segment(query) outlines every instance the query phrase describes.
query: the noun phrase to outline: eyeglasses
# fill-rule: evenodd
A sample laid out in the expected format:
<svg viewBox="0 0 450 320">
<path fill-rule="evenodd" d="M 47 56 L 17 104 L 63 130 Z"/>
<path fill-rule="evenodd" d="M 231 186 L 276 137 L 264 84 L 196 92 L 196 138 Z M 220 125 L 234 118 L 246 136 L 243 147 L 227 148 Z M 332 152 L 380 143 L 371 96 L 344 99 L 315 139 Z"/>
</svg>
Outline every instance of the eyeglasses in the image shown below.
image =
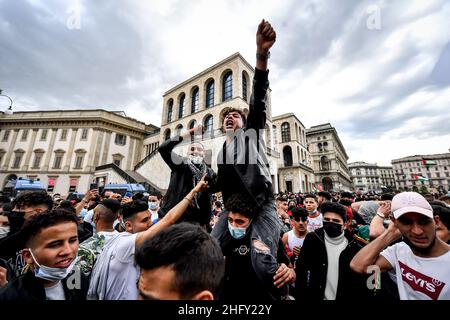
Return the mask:
<svg viewBox="0 0 450 320">
<path fill-rule="evenodd" d="M 296 221 L 297 222 L 301 222 L 299 221 L 305 222 L 309 219 L 308 218 L 303 216 L 301 217 L 291 217 L 291 219 Z"/>
</svg>

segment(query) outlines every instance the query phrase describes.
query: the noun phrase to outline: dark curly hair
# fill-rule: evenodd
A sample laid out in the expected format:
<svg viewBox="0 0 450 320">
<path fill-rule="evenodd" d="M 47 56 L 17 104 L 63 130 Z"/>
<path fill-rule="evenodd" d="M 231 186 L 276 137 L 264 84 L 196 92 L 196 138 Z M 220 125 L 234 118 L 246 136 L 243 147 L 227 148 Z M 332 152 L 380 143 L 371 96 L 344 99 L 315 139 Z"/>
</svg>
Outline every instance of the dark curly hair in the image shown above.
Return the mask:
<svg viewBox="0 0 450 320">
<path fill-rule="evenodd" d="M 143 201 L 137 200 L 135 200 L 122 206 L 121 213 L 122 216 L 124 221 L 130 220 L 134 219 L 136 214 L 143 211 L 148 210 L 148 203 Z"/>
<path fill-rule="evenodd" d="M 145 241 L 139 248 L 136 253 L 136 262 L 142 270 L 151 270 L 163 267 L 170 266 L 173 270 L 175 274 L 174 280 L 172 285 L 179 294 L 181 299 L 190 299 L 196 294 L 204 290 L 210 290 L 215 296 L 218 291 L 224 274 L 225 266 L 222 251 L 217 241 L 213 238 L 199 225 L 184 222 L 169 227 L 159 232 Z"/>
<path fill-rule="evenodd" d="M 53 207 L 53 200 L 50 195 L 48 195 L 46 191 L 25 191 L 20 193 L 18 197 L 13 201 L 12 206 L 13 208 L 16 207 L 20 208 L 25 207 L 33 207 L 43 205 L 47 207 L 47 210 L 51 210 Z"/>
<path fill-rule="evenodd" d="M 26 220 L 20 232 L 20 236 L 21 244 L 25 247 L 29 247 L 29 244 L 43 229 L 60 224 L 68 222 L 72 222 L 78 225 L 78 220 L 76 215 L 64 209 L 53 209 L 55 210 L 47 211 L 43 212 L 43 213 L 31 216 L 28 220 Z"/>
<path fill-rule="evenodd" d="M 324 213 L 330 212 L 335 213 L 342 217 L 344 224 L 347 220 L 347 216 L 346 209 L 343 205 L 337 203 L 331 202 L 326 202 L 321 205 L 321 212 L 324 216 L 326 214 Z"/>
<path fill-rule="evenodd" d="M 251 200 L 248 197 L 241 194 L 234 194 L 225 202 L 225 207 L 228 212 L 238 213 L 250 219 L 253 219 L 255 215 L 254 205 L 253 205 Z"/>
</svg>

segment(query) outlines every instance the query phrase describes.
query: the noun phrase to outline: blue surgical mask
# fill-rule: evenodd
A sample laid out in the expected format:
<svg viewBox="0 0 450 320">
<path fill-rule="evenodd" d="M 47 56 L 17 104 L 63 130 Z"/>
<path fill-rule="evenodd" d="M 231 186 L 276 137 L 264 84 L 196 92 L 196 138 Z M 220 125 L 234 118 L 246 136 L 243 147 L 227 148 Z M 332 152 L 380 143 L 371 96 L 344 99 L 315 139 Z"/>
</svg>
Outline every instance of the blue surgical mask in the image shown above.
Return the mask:
<svg viewBox="0 0 450 320">
<path fill-rule="evenodd" d="M 158 205 L 158 203 L 156 202 L 148 202 L 149 209 L 153 211 L 157 209 Z"/>
<path fill-rule="evenodd" d="M 228 224 L 228 228 L 230 233 L 232 237 L 236 239 L 240 239 L 244 237 L 246 233 L 246 229 L 248 228 L 243 228 L 233 227 L 229 222 Z"/>
<path fill-rule="evenodd" d="M 72 271 L 76 263 L 77 259 L 73 260 L 69 267 L 65 268 L 53 268 L 41 265 L 38 263 L 31 250 L 32 249 L 28 249 L 35 263 L 38 267 L 36 268 L 34 272 L 36 277 L 39 278 L 49 281 L 59 281 L 65 279 Z"/>
</svg>

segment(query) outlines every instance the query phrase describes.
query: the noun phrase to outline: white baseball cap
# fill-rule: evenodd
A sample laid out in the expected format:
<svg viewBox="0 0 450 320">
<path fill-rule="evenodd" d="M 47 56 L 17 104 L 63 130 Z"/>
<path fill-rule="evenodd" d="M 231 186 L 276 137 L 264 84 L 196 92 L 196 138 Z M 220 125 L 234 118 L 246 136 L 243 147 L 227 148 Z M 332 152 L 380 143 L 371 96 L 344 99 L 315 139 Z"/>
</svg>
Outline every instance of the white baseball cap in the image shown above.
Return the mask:
<svg viewBox="0 0 450 320">
<path fill-rule="evenodd" d="M 423 196 L 418 193 L 414 192 L 404 192 L 394 196 L 393 200 L 392 198 L 391 209 L 396 220 L 401 216 L 406 213 L 413 212 L 421 214 L 433 219 L 433 211 L 431 206 L 428 202 Z"/>
</svg>

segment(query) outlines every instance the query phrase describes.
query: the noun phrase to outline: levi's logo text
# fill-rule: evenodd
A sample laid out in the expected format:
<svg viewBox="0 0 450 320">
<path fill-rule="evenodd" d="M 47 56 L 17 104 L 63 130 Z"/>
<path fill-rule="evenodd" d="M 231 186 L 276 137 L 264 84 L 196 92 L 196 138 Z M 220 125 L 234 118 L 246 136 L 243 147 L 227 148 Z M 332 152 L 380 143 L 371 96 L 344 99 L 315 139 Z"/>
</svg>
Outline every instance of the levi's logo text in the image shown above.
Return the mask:
<svg viewBox="0 0 450 320">
<path fill-rule="evenodd" d="M 445 285 L 445 283 L 438 280 L 434 279 L 415 270 L 409 267 L 403 263 L 399 261 L 399 264 L 403 281 L 407 283 L 413 290 L 423 293 L 429 297 L 433 300 L 437 300 L 441 292 Z"/>
</svg>

